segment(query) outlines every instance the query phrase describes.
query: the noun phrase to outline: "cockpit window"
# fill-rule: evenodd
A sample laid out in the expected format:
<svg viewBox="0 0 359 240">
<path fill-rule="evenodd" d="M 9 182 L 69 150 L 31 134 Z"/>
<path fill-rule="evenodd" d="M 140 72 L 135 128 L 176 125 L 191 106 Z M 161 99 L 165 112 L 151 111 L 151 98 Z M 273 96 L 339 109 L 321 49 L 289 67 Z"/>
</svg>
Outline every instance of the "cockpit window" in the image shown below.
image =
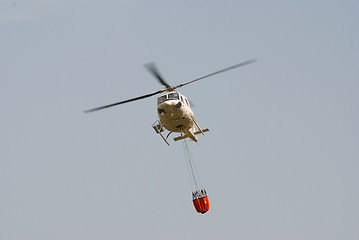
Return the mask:
<svg viewBox="0 0 359 240">
<path fill-rule="evenodd" d="M 171 94 L 161 96 L 157 98 L 157 104 L 159 104 L 165 101 L 170 100 L 179 100 L 180 98 L 178 93 L 169 93 Z"/>
<path fill-rule="evenodd" d="M 179 94 L 177 93 L 171 93 L 169 94 L 168 95 L 168 99 L 175 100 L 179 100 Z"/>
<path fill-rule="evenodd" d="M 159 104 L 167 100 L 167 95 L 163 95 L 163 96 L 157 98 L 157 103 Z"/>
</svg>

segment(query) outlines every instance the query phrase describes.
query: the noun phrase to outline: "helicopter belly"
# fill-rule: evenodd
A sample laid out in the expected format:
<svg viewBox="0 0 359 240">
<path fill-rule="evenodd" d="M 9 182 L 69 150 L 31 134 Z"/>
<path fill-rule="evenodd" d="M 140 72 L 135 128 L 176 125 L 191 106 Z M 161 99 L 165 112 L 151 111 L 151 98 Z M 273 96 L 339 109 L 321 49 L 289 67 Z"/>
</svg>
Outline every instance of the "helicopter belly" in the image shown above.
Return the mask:
<svg viewBox="0 0 359 240">
<path fill-rule="evenodd" d="M 164 127 L 168 130 L 172 132 L 180 132 L 184 130 L 184 129 L 189 130 L 187 129 L 193 128 L 192 127 L 194 123 L 192 117 L 192 112 L 190 108 L 186 106 L 178 106 L 178 101 L 169 101 L 163 103 L 158 106 L 158 112 L 160 120 Z"/>
</svg>

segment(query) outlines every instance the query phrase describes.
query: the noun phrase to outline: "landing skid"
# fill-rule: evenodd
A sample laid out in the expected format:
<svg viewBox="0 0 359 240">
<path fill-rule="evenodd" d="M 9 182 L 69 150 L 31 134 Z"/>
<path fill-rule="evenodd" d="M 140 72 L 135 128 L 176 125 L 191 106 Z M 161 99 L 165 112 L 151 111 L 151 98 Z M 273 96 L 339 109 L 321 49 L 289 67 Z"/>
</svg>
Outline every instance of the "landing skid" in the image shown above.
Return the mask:
<svg viewBox="0 0 359 240">
<path fill-rule="evenodd" d="M 187 130 L 183 130 L 183 132 L 181 132 L 181 136 L 180 136 L 173 138 L 174 141 L 178 141 L 189 137 L 190 138 L 194 141 L 197 142 L 197 137 L 194 137 L 199 134 L 205 135 L 204 134 L 204 133 L 209 131 L 209 129 L 208 128 L 204 129 L 201 129 L 198 124 L 195 118 L 193 117 L 194 122 L 196 127 L 197 127 L 197 131 L 193 132 L 195 130 L 194 126 L 193 128 L 186 131 Z M 171 132 L 168 134 L 166 138 L 164 137 L 162 133 L 165 130 L 162 123 L 158 120 L 152 124 L 152 126 L 156 133 L 159 134 L 164 141 L 167 145 L 170 145 L 168 141 L 167 140 L 168 137 Z"/>
<path fill-rule="evenodd" d="M 205 129 L 201 130 L 203 129 L 201 129 L 195 132 L 194 131 L 194 135 L 200 134 L 204 134 L 204 132 L 208 132 L 210 130 L 207 128 Z M 178 141 L 189 137 L 188 135 L 181 135 L 183 136 L 176 137 L 175 136 L 174 141 Z"/>
</svg>

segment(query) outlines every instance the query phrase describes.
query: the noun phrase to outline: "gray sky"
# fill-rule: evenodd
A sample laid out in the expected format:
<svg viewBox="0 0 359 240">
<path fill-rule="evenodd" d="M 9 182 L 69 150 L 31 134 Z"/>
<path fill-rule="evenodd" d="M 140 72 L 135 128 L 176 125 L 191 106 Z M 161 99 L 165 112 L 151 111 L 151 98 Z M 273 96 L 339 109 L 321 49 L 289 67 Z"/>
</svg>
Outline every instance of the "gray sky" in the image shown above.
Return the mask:
<svg viewBox="0 0 359 240">
<path fill-rule="evenodd" d="M 0 106 L 2 110 L 0 121 L 0 240 L 87 239 L 229 239 L 265 240 L 359 239 L 359 146 L 359 93 L 359 60 L 358 1 L 176 1 L 168 1 L 0 0 Z M 179 91 L 195 103 L 194 112 L 201 127 L 212 130 L 200 139 L 199 146 L 191 142 L 190 146 L 200 175 L 209 195 L 210 211 L 204 215 L 196 214 L 191 201 L 191 190 L 181 143 L 172 143 L 169 148 L 150 126 L 157 119 L 155 97 L 90 114 L 83 114 L 84 110 L 159 90 L 163 87 L 143 68 L 144 63 L 155 61 L 166 80 L 173 85 L 184 82 L 252 58 L 257 58 L 258 62 L 184 87 Z"/>
</svg>

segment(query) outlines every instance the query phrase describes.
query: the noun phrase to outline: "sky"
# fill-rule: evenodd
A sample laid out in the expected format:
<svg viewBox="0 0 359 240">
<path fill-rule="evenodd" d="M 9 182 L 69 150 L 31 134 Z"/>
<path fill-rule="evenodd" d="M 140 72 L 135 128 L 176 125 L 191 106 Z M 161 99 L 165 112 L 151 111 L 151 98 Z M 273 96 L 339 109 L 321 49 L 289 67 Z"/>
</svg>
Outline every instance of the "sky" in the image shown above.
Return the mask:
<svg viewBox="0 0 359 240">
<path fill-rule="evenodd" d="M 0 123 L 0 240 L 91 239 L 179 239 L 314 240 L 359 239 L 359 126 L 359 60 L 358 1 L 260 1 L 233 1 L 93 0 L 0 0 L 0 106 L 2 110 Z M 180 92 L 195 104 L 193 110 L 200 126 L 211 131 L 200 137 L 199 144 L 188 142 L 199 174 L 209 196 L 210 210 L 204 215 L 196 213 L 191 200 L 191 186 L 181 143 L 172 141 L 168 147 L 150 126 L 157 120 L 156 97 L 84 115 L 84 110 L 158 91 L 163 88 L 146 70 L 143 65 L 154 60 L 167 82 L 174 85 L 191 80 L 255 57 L 258 62 L 211 77 L 181 88 Z"/>
</svg>

